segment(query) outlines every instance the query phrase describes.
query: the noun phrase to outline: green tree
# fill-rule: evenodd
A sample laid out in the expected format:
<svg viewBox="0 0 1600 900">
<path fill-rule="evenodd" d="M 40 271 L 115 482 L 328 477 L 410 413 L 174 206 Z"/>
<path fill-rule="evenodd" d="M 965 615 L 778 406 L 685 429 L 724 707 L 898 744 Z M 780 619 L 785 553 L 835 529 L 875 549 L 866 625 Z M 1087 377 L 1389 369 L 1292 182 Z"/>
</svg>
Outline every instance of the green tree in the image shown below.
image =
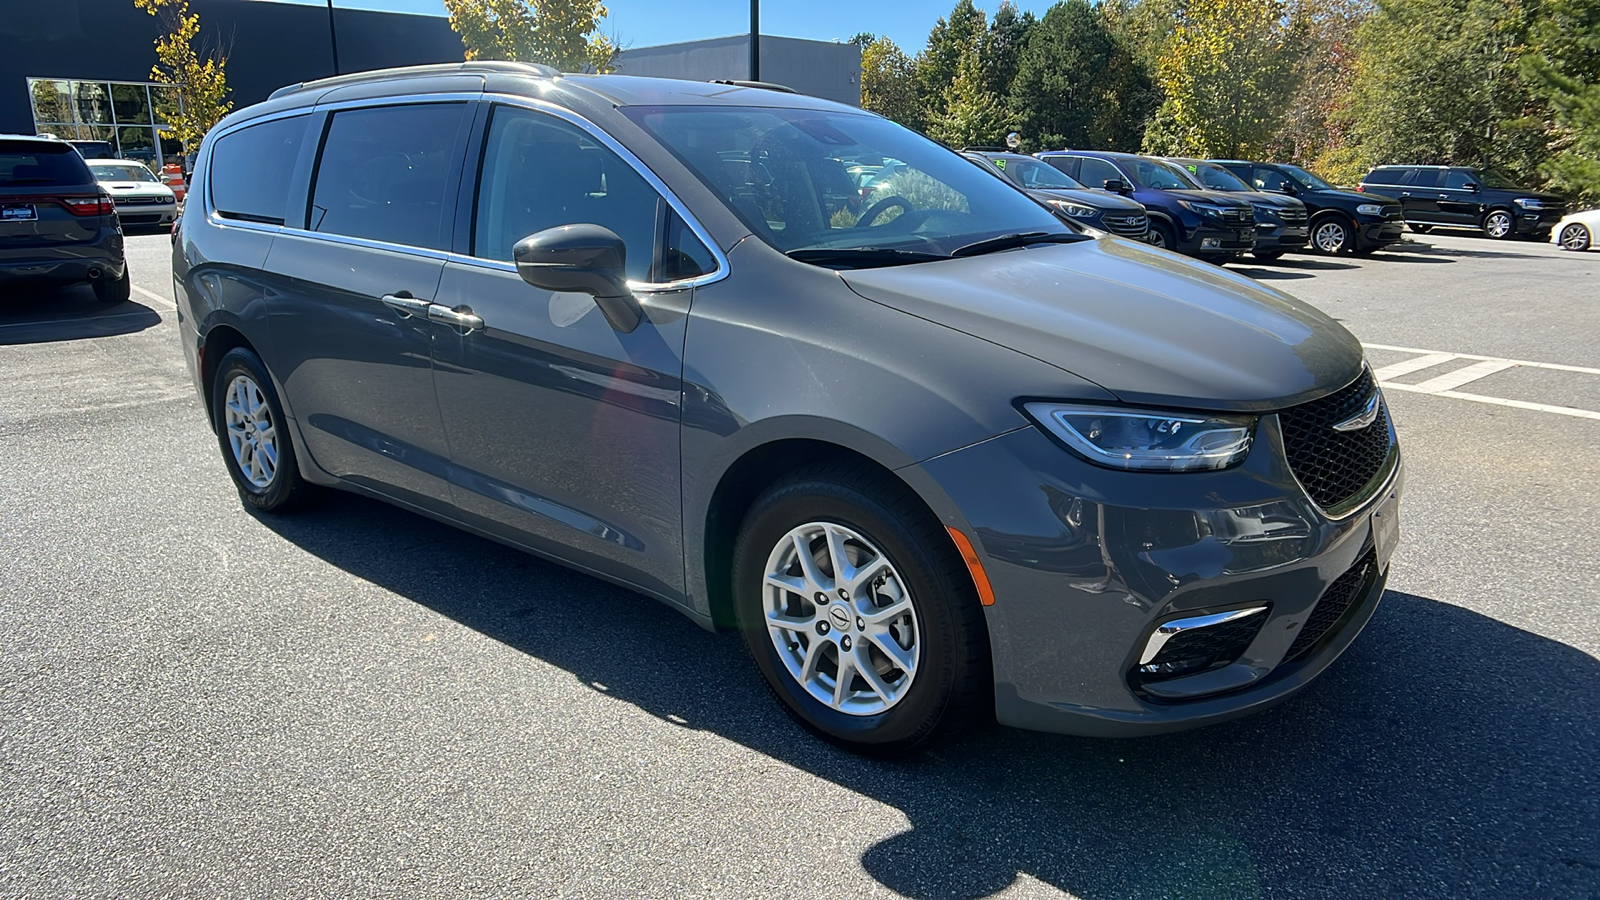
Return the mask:
<svg viewBox="0 0 1600 900">
<path fill-rule="evenodd" d="M 1155 99 L 1151 80 L 1128 46 L 1112 34 L 1100 13 L 1086 0 L 1066 0 L 1051 7 L 1032 30 L 1019 59 L 1017 74 L 1010 87 L 1009 105 L 1026 149 L 1074 147 L 1126 150 L 1137 149 Z"/>
<path fill-rule="evenodd" d="M 1532 178 L 1548 154 L 1548 114 L 1521 75 L 1521 57 L 1525 54 L 1530 20 L 1529 9 L 1516 0 L 1381 0 L 1357 32 L 1355 75 L 1348 98 L 1348 123 L 1358 148 L 1356 169 L 1379 163 L 1464 164 L 1505 168 L 1519 178 Z"/>
<path fill-rule="evenodd" d="M 919 101 L 915 64 L 891 39 L 868 37 L 861 50 L 861 106 L 909 127 L 920 130 L 925 126 Z"/>
<path fill-rule="evenodd" d="M 971 0 L 960 0 L 947 18 L 940 18 L 931 31 L 926 48 L 915 58 L 919 95 L 926 119 L 931 121 L 944 114 L 949 103 L 953 86 L 964 58 L 978 53 L 984 39 L 987 25 L 984 13 L 976 8 Z"/>
<path fill-rule="evenodd" d="M 1372 0 L 1293 0 L 1289 15 L 1289 33 L 1296 42 L 1293 79 L 1297 88 L 1284 104 L 1279 127 L 1271 152 L 1274 158 L 1299 162 L 1338 180 L 1351 180 L 1365 173 L 1351 171 L 1357 166 L 1344 105 L 1355 75 L 1355 34 L 1372 9 Z"/>
<path fill-rule="evenodd" d="M 613 70 L 618 49 L 609 39 L 599 33 L 600 25 L 609 12 L 598 0 L 443 0 L 452 28 L 460 35 L 464 45 L 466 59 L 511 60 L 546 64 L 563 71 L 580 72 L 608 72 Z"/>
<path fill-rule="evenodd" d="M 204 137 L 232 109 L 225 73 L 227 52 L 215 39 L 202 43 L 199 16 L 191 12 L 187 0 L 134 0 L 135 6 L 160 19 L 165 32 L 154 42 L 158 63 L 152 68 L 150 77 L 153 82 L 170 85 L 173 89 L 157 93 L 158 118 L 166 123 L 165 131 L 191 151 L 198 148 Z"/>
<path fill-rule="evenodd" d="M 1540 169 L 1549 179 L 1552 187 L 1573 195 L 1574 200 L 1584 205 L 1600 201 L 1600 0 L 1546 0 L 1532 29 L 1532 52 L 1521 60 L 1521 73 L 1532 89 L 1548 103 L 1553 112 L 1551 156 Z"/>
<path fill-rule="evenodd" d="M 1010 0 L 1003 0 L 990 23 L 988 30 L 980 47 L 980 53 L 985 91 L 1002 98 L 1008 96 L 1019 67 L 1021 55 L 1025 47 L 1030 33 L 1037 22 L 1032 13 L 1019 14 Z"/>
<path fill-rule="evenodd" d="M 979 55 L 974 51 L 962 57 L 956 76 L 947 93 L 944 110 L 931 118 L 928 134 L 952 147 L 1000 145 L 1009 126 L 1004 105 L 999 98 L 985 89 L 985 80 Z"/>
<path fill-rule="evenodd" d="M 1164 99 L 1146 136 L 1144 147 L 1153 153 L 1257 158 L 1268 156 L 1288 97 L 1296 90 L 1297 37 L 1290 30 L 1288 12 L 1282 0 L 1212 0 L 1190 5 L 1168 39 L 1156 73 Z"/>
</svg>

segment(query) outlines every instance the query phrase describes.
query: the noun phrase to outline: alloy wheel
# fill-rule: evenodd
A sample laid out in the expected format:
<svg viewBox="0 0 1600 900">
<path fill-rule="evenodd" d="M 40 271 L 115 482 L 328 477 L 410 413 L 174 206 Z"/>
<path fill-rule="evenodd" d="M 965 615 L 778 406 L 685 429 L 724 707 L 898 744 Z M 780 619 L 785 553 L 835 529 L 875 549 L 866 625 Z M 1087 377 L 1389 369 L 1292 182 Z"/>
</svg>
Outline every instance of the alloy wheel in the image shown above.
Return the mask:
<svg viewBox="0 0 1600 900">
<path fill-rule="evenodd" d="M 1497 239 L 1506 237 L 1511 231 L 1513 227 L 1513 222 L 1509 213 L 1497 210 L 1489 213 L 1484 222 L 1484 231 L 1489 237 Z"/>
<path fill-rule="evenodd" d="M 785 669 L 809 695 L 831 708 L 850 715 L 871 716 L 890 710 L 906 695 L 916 675 L 922 644 L 917 615 L 908 586 L 883 551 L 859 533 L 836 523 L 812 522 L 796 527 L 777 542 L 768 557 L 763 584 L 763 606 L 768 634 Z"/>
<path fill-rule="evenodd" d="M 1329 220 L 1318 225 L 1313 234 L 1313 241 L 1318 250 L 1325 253 L 1338 253 L 1344 249 L 1348 240 L 1348 232 L 1342 224 L 1334 220 Z"/>
<path fill-rule="evenodd" d="M 231 380 L 225 394 L 225 426 L 234 461 L 245 480 L 257 491 L 269 488 L 277 472 L 279 457 L 275 426 L 265 395 L 253 379 L 241 373 Z"/>
<path fill-rule="evenodd" d="M 1591 238 L 1587 228 L 1581 224 L 1572 224 L 1565 227 L 1560 234 L 1560 245 L 1565 249 L 1575 251 L 1584 251 L 1590 246 Z"/>
</svg>

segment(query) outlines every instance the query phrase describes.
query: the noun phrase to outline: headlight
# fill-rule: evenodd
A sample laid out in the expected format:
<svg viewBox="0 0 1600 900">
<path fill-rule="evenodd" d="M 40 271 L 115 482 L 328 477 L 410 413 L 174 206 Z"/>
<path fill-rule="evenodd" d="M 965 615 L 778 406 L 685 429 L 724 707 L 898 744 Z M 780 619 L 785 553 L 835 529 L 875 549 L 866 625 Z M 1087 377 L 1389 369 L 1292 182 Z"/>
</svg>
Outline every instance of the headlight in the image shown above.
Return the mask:
<svg viewBox="0 0 1600 900">
<path fill-rule="evenodd" d="M 1356 212 L 1361 215 L 1372 216 L 1376 217 L 1382 215 L 1382 206 L 1379 204 L 1361 204 L 1356 207 Z"/>
<path fill-rule="evenodd" d="M 1177 202 L 1182 206 L 1206 218 L 1218 219 L 1222 219 L 1222 208 L 1186 200 L 1178 200 Z"/>
<path fill-rule="evenodd" d="M 1023 404 L 1034 420 L 1090 462 L 1108 468 L 1175 472 L 1225 469 L 1240 462 L 1248 454 L 1257 418 L 1250 416 L 1171 412 L 1098 407 L 1038 401 Z"/>
<path fill-rule="evenodd" d="M 1527 210 L 1538 210 L 1544 208 L 1541 200 L 1534 198 L 1516 198 L 1513 202 L 1518 206 Z"/>
<path fill-rule="evenodd" d="M 1093 208 L 1075 204 L 1062 200 L 1049 200 L 1050 205 L 1070 217 L 1084 219 L 1091 218 L 1097 215 L 1099 211 Z"/>
</svg>

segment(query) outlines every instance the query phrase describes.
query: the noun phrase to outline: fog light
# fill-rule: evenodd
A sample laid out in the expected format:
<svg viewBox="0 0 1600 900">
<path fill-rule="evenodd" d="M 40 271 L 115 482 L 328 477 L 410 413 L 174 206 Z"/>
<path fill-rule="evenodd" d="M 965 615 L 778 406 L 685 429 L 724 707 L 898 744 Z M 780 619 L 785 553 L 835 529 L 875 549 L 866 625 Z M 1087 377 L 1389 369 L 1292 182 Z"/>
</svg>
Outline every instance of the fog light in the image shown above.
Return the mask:
<svg viewBox="0 0 1600 900">
<path fill-rule="evenodd" d="M 1221 246 L 1221 241 L 1217 238 L 1203 238 L 1202 243 L 1202 249 L 1219 249 Z"/>
</svg>

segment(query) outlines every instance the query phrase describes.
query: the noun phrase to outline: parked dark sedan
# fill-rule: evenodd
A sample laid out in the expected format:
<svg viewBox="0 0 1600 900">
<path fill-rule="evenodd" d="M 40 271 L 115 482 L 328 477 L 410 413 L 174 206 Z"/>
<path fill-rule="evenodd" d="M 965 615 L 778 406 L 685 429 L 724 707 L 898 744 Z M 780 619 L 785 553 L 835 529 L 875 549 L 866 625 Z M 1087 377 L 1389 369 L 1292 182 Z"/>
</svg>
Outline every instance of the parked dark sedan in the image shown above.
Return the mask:
<svg viewBox="0 0 1600 900">
<path fill-rule="evenodd" d="M 1260 163 L 1237 160 L 1209 160 L 1222 166 L 1259 190 L 1280 193 L 1300 200 L 1306 205 L 1310 218 L 1310 247 L 1319 252 L 1333 254 L 1348 252 L 1360 255 L 1366 255 L 1403 239 L 1402 211 L 1399 203 L 1392 197 L 1340 189 L 1298 166 L 1278 163 Z"/>
<path fill-rule="evenodd" d="M 1053 167 L 1029 156 L 1013 153 L 967 150 L 963 154 L 1079 224 L 1133 239 L 1147 240 L 1149 232 L 1147 212 L 1141 203 L 1113 193 L 1088 189 Z"/>
<path fill-rule="evenodd" d="M 100 301 L 111 304 L 129 299 L 130 284 L 125 265 L 123 237 L 112 198 L 96 180 L 82 156 L 69 144 L 52 138 L 0 135 L 0 287 L 26 283 L 49 284 L 89 283 Z"/>
<path fill-rule="evenodd" d="M 1086 735 L 1145 735 L 1232 719 L 1273 705 L 1308 684 L 1353 641 L 1379 604 L 1395 543 L 1403 468 L 1383 396 L 1353 335 L 1310 305 L 1251 280 L 1132 241 L 1091 238 L 956 153 L 887 119 L 842 104 L 759 88 L 610 75 L 568 75 L 522 63 L 476 62 L 343 76 L 289 88 L 224 120 L 206 137 L 173 259 L 180 342 L 241 500 L 261 513 L 287 512 L 321 486 L 368 494 L 656 597 L 708 628 L 738 628 L 776 700 L 812 733 L 861 753 L 910 753 L 979 720 Z M 847 169 L 858 160 L 895 160 L 904 167 L 864 201 Z"/>
<path fill-rule="evenodd" d="M 1218 164 L 1202 160 L 1185 158 L 1168 158 L 1190 174 L 1197 186 L 1205 189 L 1237 194 L 1254 206 L 1256 218 L 1256 239 L 1253 256 L 1264 261 L 1276 260 L 1288 252 L 1303 249 L 1308 241 L 1308 214 L 1305 204 L 1290 196 L 1262 191 L 1247 184 Z"/>
</svg>

